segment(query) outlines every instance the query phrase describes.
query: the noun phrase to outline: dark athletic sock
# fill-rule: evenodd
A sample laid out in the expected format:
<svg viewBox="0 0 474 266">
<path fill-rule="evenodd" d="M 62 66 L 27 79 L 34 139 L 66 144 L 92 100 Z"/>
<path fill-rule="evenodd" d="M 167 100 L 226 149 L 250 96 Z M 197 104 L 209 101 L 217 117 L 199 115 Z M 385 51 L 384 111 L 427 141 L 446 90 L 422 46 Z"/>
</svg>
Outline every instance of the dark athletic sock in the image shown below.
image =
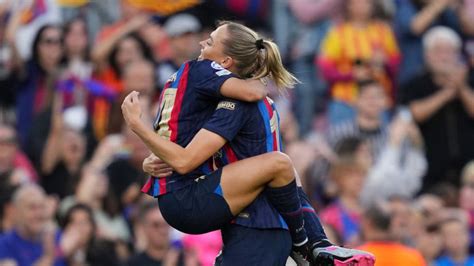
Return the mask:
<svg viewBox="0 0 474 266">
<path fill-rule="evenodd" d="M 267 187 L 266 194 L 269 200 L 276 209 L 281 215 L 287 224 L 293 241 L 293 245 L 299 246 L 305 244 L 307 241 L 307 237 L 306 232 L 304 227 L 303 214 L 298 194 L 296 185 L 296 181 L 292 181 L 292 182 L 282 187 Z"/>
<path fill-rule="evenodd" d="M 326 235 L 319 219 L 314 209 L 311 205 L 307 196 L 303 190 L 302 187 L 298 187 L 297 189 L 303 211 L 304 219 L 304 225 L 307 236 L 309 241 L 312 245 L 319 242 L 323 240 L 328 240 Z"/>
</svg>

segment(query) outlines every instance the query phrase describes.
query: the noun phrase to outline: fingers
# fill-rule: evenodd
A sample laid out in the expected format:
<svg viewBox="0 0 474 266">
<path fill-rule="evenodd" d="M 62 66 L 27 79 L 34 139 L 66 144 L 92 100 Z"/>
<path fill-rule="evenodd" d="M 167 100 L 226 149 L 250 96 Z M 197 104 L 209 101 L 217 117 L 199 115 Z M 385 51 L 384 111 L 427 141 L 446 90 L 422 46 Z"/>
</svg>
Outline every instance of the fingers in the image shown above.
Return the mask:
<svg viewBox="0 0 474 266">
<path fill-rule="evenodd" d="M 166 177 L 172 174 L 173 170 L 171 167 L 169 167 L 166 163 L 159 161 L 161 162 L 156 162 L 154 163 L 148 162 L 144 165 L 143 170 L 147 173 L 155 177 L 162 178 L 162 177 Z"/>
<path fill-rule="evenodd" d="M 139 92 L 135 91 L 133 91 L 129 93 L 125 98 L 123 102 L 123 104 L 129 105 L 135 103 L 135 102 L 139 102 L 138 98 L 139 94 Z"/>
</svg>

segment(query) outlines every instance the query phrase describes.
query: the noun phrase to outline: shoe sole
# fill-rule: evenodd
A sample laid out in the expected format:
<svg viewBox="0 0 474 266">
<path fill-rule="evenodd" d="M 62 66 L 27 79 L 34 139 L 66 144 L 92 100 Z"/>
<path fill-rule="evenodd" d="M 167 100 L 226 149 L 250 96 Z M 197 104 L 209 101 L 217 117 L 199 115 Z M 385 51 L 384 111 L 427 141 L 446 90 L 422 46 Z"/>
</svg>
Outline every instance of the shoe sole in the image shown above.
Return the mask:
<svg viewBox="0 0 474 266">
<path fill-rule="evenodd" d="M 334 266 L 372 266 L 375 264 L 375 260 L 372 256 L 366 255 L 360 254 L 362 255 L 356 255 L 348 259 L 343 261 L 338 259 L 334 259 Z"/>
</svg>

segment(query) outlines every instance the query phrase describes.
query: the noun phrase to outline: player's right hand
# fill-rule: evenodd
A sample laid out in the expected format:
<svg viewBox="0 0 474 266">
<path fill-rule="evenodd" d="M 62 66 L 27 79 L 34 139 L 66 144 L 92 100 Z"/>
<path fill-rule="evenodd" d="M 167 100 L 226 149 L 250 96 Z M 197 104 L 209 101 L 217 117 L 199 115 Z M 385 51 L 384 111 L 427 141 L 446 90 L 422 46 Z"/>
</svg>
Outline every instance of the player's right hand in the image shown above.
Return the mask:
<svg viewBox="0 0 474 266">
<path fill-rule="evenodd" d="M 145 159 L 142 165 L 143 171 L 149 174 L 154 177 L 161 178 L 166 177 L 172 174 L 173 169 L 167 164 L 158 157 L 153 154 L 152 154 L 146 158 Z"/>
</svg>

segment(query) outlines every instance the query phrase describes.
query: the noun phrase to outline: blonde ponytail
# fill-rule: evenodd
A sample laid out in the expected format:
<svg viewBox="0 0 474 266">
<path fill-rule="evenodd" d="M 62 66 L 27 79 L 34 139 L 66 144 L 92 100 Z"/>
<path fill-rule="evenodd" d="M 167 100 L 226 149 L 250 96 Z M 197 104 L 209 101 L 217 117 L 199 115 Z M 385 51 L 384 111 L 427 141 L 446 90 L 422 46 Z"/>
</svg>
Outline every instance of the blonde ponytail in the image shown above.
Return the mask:
<svg viewBox="0 0 474 266">
<path fill-rule="evenodd" d="M 219 24 L 227 26 L 227 39 L 223 40 L 224 48 L 224 53 L 232 58 L 236 62 L 237 74 L 244 78 L 254 78 L 258 79 L 267 77 L 271 79 L 279 89 L 283 90 L 288 88 L 292 88 L 300 81 L 286 69 L 283 65 L 280 53 L 277 45 L 270 40 L 261 39 L 255 31 L 239 23 L 224 21 Z"/>
</svg>

